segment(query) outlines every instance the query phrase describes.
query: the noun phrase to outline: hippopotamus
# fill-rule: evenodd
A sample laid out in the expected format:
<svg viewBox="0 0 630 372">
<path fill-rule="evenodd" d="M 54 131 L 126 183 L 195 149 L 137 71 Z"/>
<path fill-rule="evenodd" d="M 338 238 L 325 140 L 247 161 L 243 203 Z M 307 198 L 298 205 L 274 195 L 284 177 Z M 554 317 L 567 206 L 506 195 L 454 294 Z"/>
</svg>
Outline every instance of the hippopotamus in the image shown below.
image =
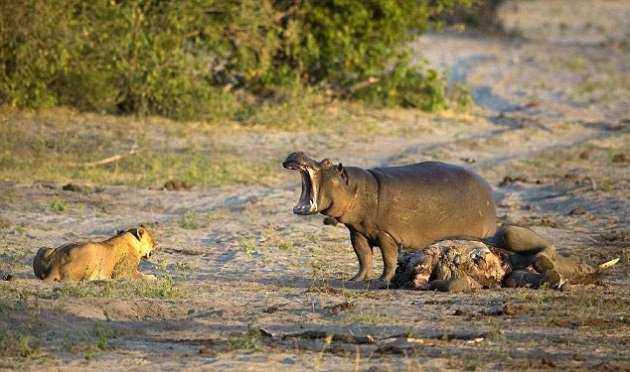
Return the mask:
<svg viewBox="0 0 630 372">
<path fill-rule="evenodd" d="M 299 171 L 302 179 L 302 192 L 293 212 L 300 215 L 321 213 L 327 216 L 327 223 L 342 223 L 348 228 L 351 242 L 359 261 L 360 270 L 351 280 L 367 280 L 371 278 L 373 262 L 373 247 L 380 247 L 384 262 L 384 270 L 380 279 L 387 286 L 396 272 L 399 249 L 418 251 L 440 241 L 457 239 L 479 241 L 489 246 L 509 251 L 505 263 L 513 272 L 505 284 L 509 286 L 538 286 L 542 281 L 558 288 L 567 282 L 589 281 L 616 264 L 620 259 L 614 259 L 595 268 L 559 254 L 555 246 L 529 228 L 506 224 L 497 228 L 495 206 L 488 183 L 472 171 L 455 165 L 432 161 L 403 166 L 365 169 L 334 164 L 328 159 L 317 162 L 301 152 L 294 152 L 282 163 L 286 169 Z M 461 279 L 456 276 L 440 282 L 443 290 L 464 287 Z"/>
<path fill-rule="evenodd" d="M 384 269 L 380 279 L 386 286 L 391 281 L 397 266 L 399 248 L 407 250 L 419 250 L 434 242 L 452 237 L 464 236 L 479 239 L 493 237 L 497 229 L 496 212 L 491 189 L 488 183 L 472 171 L 456 165 L 433 161 L 403 166 L 365 169 L 334 164 L 328 158 L 317 162 L 301 152 L 290 153 L 283 163 L 284 168 L 299 171 L 302 179 L 302 192 L 293 212 L 298 215 L 323 214 L 346 226 L 349 230 L 351 242 L 359 261 L 360 270 L 351 280 L 358 281 L 371 279 L 373 263 L 373 247 L 380 247 L 384 263 Z"/>
</svg>

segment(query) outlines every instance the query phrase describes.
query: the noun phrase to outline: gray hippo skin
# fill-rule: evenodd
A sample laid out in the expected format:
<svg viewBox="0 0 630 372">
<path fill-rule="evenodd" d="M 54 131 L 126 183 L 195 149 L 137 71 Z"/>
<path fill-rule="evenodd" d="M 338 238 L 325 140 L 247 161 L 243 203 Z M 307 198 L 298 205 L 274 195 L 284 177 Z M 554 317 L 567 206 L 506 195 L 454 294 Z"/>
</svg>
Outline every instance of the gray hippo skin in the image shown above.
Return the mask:
<svg viewBox="0 0 630 372">
<path fill-rule="evenodd" d="M 334 219 L 348 228 L 352 244 L 360 264 L 360 270 L 351 280 L 366 280 L 371 278 L 373 263 L 373 247 L 381 247 L 384 263 L 384 271 L 380 279 L 388 284 L 394 275 L 397 264 L 399 248 L 410 250 L 422 249 L 433 242 L 451 237 L 460 236 L 482 239 L 494 236 L 496 229 L 496 213 L 490 186 L 482 178 L 471 171 L 458 166 L 437 162 L 425 162 L 406 166 L 365 169 L 354 167 L 345 167 L 325 159 L 320 162 L 311 159 L 300 151 L 289 155 L 283 163 L 284 168 L 299 171 L 302 177 L 302 191 L 298 204 L 293 208 L 294 213 L 303 215 L 321 213 Z"/>
</svg>

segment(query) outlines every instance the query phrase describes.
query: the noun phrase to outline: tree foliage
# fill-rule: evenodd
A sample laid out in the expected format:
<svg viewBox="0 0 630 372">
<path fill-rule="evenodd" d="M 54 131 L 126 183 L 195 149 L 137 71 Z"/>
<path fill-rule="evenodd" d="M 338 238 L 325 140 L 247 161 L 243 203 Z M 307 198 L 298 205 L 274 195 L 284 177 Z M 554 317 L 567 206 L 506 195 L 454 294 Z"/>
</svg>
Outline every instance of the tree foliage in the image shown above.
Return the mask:
<svg viewBox="0 0 630 372">
<path fill-rule="evenodd" d="M 306 85 L 327 88 L 342 96 L 351 96 L 379 104 L 411 106 L 434 110 L 443 106 L 444 97 L 442 83 L 434 71 L 409 66 L 404 44 L 429 27 L 433 18 L 450 7 L 471 3 L 467 0 L 202 0 L 177 1 L 157 0 L 0 0 L 0 101 L 19 107 L 45 107 L 57 105 L 69 105 L 85 110 L 121 113 L 158 114 L 173 117 L 189 118 L 216 115 L 234 106 L 235 91 L 246 92 L 260 98 L 274 96 L 287 87 L 298 88 Z"/>
</svg>

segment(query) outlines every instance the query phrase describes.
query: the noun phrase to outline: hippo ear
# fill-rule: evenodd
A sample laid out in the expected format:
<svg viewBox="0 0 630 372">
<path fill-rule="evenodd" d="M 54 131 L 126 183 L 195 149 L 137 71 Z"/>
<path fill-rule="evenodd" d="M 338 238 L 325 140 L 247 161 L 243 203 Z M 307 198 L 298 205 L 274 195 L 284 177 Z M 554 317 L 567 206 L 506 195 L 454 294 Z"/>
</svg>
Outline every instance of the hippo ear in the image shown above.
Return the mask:
<svg viewBox="0 0 630 372">
<path fill-rule="evenodd" d="M 338 173 L 342 179 L 343 179 L 346 184 L 347 185 L 349 181 L 348 178 L 347 173 L 345 169 L 342 164 L 343 163 L 339 163 L 336 168 Z"/>
</svg>

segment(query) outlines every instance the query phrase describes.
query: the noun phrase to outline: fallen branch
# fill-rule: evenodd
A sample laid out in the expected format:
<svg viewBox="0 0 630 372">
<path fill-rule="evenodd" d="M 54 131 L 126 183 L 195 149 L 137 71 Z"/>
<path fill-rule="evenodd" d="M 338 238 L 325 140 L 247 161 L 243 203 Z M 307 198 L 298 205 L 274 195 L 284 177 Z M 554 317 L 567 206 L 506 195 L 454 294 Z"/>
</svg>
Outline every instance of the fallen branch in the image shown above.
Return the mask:
<svg viewBox="0 0 630 372">
<path fill-rule="evenodd" d="M 350 95 L 354 93 L 358 90 L 362 89 L 366 87 L 376 83 L 380 81 L 380 79 L 375 77 L 369 77 L 368 79 L 357 83 L 351 86 L 348 90 L 348 94 Z"/>
<path fill-rule="evenodd" d="M 79 163 L 70 163 L 69 166 L 72 167 L 93 167 L 107 164 L 115 162 L 120 160 L 128 156 L 136 154 L 138 149 L 134 146 L 128 153 L 115 155 L 101 160 L 91 162 Z"/>
</svg>

